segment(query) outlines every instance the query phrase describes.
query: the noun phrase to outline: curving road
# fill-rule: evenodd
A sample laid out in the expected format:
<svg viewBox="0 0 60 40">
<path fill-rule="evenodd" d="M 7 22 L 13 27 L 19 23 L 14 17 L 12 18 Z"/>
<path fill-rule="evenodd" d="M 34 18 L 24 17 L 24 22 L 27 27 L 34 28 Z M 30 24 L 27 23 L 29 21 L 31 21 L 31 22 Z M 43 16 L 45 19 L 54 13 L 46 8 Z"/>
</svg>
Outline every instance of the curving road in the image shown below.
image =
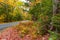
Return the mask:
<svg viewBox="0 0 60 40">
<path fill-rule="evenodd" d="M 7 27 L 15 26 L 19 24 L 20 22 L 24 23 L 22 22 L 29 22 L 29 20 L 24 20 L 26 21 L 22 21 L 14 22 L 8 23 L 0 24 L 0 30 L 1 30 Z"/>
<path fill-rule="evenodd" d="M 0 24 L 0 30 L 5 28 L 8 27 L 14 26 L 20 23 L 18 22 L 10 22 L 12 23 L 8 23 Z"/>
</svg>

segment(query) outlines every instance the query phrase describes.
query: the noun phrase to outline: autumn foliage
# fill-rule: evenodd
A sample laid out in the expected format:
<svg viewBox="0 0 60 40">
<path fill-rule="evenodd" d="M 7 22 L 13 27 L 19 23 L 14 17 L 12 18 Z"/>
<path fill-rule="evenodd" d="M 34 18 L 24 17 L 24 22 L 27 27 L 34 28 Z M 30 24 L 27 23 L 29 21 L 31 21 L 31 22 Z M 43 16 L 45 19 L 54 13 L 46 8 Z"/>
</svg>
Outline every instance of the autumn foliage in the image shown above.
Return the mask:
<svg viewBox="0 0 60 40">
<path fill-rule="evenodd" d="M 24 23 L 26 22 L 21 22 L 19 25 L 8 28 L 7 28 L 3 30 L 2 31 L 0 34 L 0 40 L 4 39 L 9 40 L 48 40 L 49 36 L 49 34 L 47 34 L 43 36 L 42 36 L 38 34 L 37 33 L 37 26 L 34 26 L 33 23 L 35 22 L 29 21 L 31 22 L 28 22 Z"/>
</svg>

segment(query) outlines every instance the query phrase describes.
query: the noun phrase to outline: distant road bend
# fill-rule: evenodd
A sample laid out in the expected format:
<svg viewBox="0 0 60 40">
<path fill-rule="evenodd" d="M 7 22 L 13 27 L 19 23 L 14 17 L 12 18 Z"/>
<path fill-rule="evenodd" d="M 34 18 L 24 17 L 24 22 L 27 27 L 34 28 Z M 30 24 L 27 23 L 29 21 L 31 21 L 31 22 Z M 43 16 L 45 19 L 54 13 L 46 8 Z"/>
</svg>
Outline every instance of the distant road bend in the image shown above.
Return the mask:
<svg viewBox="0 0 60 40">
<path fill-rule="evenodd" d="M 20 23 L 18 22 L 10 22 L 12 23 L 8 23 L 0 24 L 0 29 L 2 29 L 8 27 L 14 26 Z"/>
<path fill-rule="evenodd" d="M 21 22 L 28 22 L 30 20 L 24 20 L 26 21 L 22 21 L 14 22 L 8 23 L 0 24 L 0 30 L 5 28 L 8 27 L 15 26 L 19 24 Z"/>
</svg>

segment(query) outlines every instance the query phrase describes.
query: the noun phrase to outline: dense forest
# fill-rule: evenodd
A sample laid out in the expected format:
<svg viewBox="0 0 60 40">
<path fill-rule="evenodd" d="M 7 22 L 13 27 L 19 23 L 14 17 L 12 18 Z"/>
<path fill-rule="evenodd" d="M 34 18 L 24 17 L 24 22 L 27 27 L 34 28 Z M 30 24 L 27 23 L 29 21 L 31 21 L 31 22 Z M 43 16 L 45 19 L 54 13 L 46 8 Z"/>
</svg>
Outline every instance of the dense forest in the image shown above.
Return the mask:
<svg viewBox="0 0 60 40">
<path fill-rule="evenodd" d="M 33 36 L 36 36 L 37 37 L 37 35 L 45 36 L 44 35 L 47 36 L 47 33 L 49 36 L 48 36 L 49 37 L 48 40 L 60 40 L 60 0 L 26 0 L 26 2 L 23 2 L 19 0 L 0 0 L 0 23 L 7 23 L 7 22 L 25 21 L 25 20 L 28 20 L 31 21 L 31 23 L 27 23 L 24 25 L 24 23 L 17 26 L 18 29 L 20 30 L 19 28 L 22 28 L 22 30 L 21 31 L 24 30 L 24 32 L 20 34 L 24 35 L 28 33 L 28 29 L 30 29 L 30 26 L 31 26 L 31 30 L 30 31 L 34 30 L 33 32 L 31 32 Z M 19 27 L 23 25 L 24 27 L 23 28 L 21 27 Z M 38 39 L 36 39 L 36 40 L 41 40 L 38 38 Z M 36 29 L 34 29 L 35 27 Z M 47 40 L 46 38 L 45 40 Z M 24 29 L 24 28 L 26 28 Z M 34 32 L 36 32 L 34 33 Z M 26 27 L 25 26 L 26 26 Z M 26 29 L 26 30 L 25 30 Z M 30 32 L 29 32 L 30 33 Z M 35 39 L 34 39 L 35 40 Z"/>
</svg>

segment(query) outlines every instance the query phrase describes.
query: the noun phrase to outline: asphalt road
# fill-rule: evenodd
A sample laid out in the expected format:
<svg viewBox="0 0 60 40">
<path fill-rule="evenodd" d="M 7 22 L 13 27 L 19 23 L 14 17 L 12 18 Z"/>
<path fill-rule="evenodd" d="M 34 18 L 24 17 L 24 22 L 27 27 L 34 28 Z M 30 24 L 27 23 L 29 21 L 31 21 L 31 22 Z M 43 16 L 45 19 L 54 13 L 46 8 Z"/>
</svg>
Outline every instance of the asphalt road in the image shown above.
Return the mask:
<svg viewBox="0 0 60 40">
<path fill-rule="evenodd" d="M 4 29 L 5 28 L 18 25 L 20 22 L 24 23 L 25 22 L 29 22 L 29 20 L 26 20 L 24 21 L 13 22 L 9 23 L 0 24 L 0 30 Z"/>
<path fill-rule="evenodd" d="M 20 23 L 18 22 L 10 22 L 12 23 L 8 23 L 0 24 L 0 30 L 5 28 L 8 27 L 14 26 Z"/>
</svg>

